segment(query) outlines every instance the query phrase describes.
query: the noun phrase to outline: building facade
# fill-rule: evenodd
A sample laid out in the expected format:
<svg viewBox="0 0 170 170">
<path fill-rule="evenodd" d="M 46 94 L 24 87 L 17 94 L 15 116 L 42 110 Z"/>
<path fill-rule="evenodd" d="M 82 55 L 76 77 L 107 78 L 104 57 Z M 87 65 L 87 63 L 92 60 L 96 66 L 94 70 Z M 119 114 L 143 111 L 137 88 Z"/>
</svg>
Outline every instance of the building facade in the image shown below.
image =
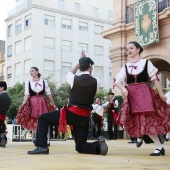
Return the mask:
<svg viewBox="0 0 170 170">
<path fill-rule="evenodd" d="M 7 30 L 5 68 L 5 78 L 9 86 L 13 86 L 17 82 L 22 82 L 31 77 L 30 76 L 29 71 L 31 66 L 35 66 L 39 68 L 40 72 L 44 78 L 51 75 L 51 80 L 57 83 L 58 87 L 65 82 L 65 75 L 73 66 L 77 64 L 80 54 L 82 50 L 86 51 L 86 55 L 92 58 L 95 64 L 93 74 L 93 76 L 98 77 L 101 81 L 101 87 L 107 90 L 111 87 L 111 64 L 109 58 L 110 53 L 109 52 L 111 45 L 110 41 L 105 39 L 101 36 L 101 32 L 112 27 L 113 14 L 111 5 L 105 8 L 100 6 L 98 6 L 89 0 L 86 1 L 80 0 L 17 0 L 15 9 L 9 12 L 9 16 L 6 20 Z"/>
<path fill-rule="evenodd" d="M 5 41 L 1 40 L 0 41 L 0 81 L 3 80 L 4 80 L 4 72 L 5 58 Z"/>
<path fill-rule="evenodd" d="M 114 0 L 113 3 L 113 13 L 114 19 L 112 28 L 102 33 L 103 37 L 111 40 L 112 46 L 110 51 L 111 53 L 110 58 L 112 65 L 112 71 L 113 79 L 117 74 L 121 68 L 127 61 L 128 60 L 126 52 L 126 46 L 128 42 L 136 40 L 135 39 L 135 34 L 134 11 L 134 3 L 140 1 L 138 0 Z M 155 66 L 156 66 L 161 74 L 161 82 L 164 87 L 166 87 L 167 83 L 170 79 L 170 30 L 169 32 L 170 26 L 170 0 L 158 0 L 158 16 L 159 38 L 159 42 L 144 46 L 144 51 L 141 56 L 144 58 L 150 59 Z M 120 94 L 120 92 L 116 87 L 114 91 L 118 94 Z"/>
</svg>

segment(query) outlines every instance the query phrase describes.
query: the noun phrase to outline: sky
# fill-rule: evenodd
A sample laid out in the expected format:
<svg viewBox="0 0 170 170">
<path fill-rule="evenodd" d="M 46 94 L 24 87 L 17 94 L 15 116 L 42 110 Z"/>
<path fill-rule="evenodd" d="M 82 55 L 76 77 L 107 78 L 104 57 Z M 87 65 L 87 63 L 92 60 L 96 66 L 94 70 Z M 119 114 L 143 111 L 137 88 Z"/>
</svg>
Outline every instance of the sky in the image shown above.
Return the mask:
<svg viewBox="0 0 170 170">
<path fill-rule="evenodd" d="M 7 12 L 11 10 L 15 7 L 15 0 L 0 0 L 0 40 L 5 40 L 6 36 L 6 25 L 5 21 L 4 21 L 7 16 Z"/>
</svg>

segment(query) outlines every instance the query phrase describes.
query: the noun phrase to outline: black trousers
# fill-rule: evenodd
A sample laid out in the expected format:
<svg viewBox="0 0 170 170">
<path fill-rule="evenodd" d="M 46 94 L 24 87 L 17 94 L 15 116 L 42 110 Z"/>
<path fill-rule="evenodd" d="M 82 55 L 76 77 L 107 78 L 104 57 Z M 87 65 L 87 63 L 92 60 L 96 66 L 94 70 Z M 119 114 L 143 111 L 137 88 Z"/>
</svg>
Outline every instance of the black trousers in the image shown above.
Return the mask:
<svg viewBox="0 0 170 170">
<path fill-rule="evenodd" d="M 100 154 L 100 150 L 98 141 L 90 143 L 87 142 L 87 138 L 89 126 L 89 118 L 75 114 L 67 110 L 66 113 L 67 124 L 69 125 L 73 125 L 74 132 L 75 146 L 76 151 L 80 152 L 78 153 L 93 154 Z M 47 138 L 48 126 L 54 124 L 59 121 L 60 115 L 60 114 L 59 110 L 55 110 L 57 111 L 54 111 L 40 115 L 38 119 L 38 124 L 36 136 L 36 140 L 35 145 L 41 147 L 47 147 Z"/>
<path fill-rule="evenodd" d="M 93 119 L 95 126 L 94 128 L 93 126 L 93 138 L 96 138 L 100 136 L 101 134 L 101 126 L 100 117 L 98 117 L 98 115 L 94 113 L 93 115 Z"/>
<path fill-rule="evenodd" d="M 0 133 L 4 133 L 6 128 L 6 126 L 3 120 L 0 120 Z"/>
<path fill-rule="evenodd" d="M 118 124 L 114 124 L 114 120 L 113 117 L 112 113 L 108 113 L 108 138 L 110 139 L 114 139 L 112 138 L 116 139 L 117 137 L 117 125 Z M 112 130 L 113 125 L 113 123 L 114 125 L 114 134 L 113 132 L 113 128 Z"/>
</svg>

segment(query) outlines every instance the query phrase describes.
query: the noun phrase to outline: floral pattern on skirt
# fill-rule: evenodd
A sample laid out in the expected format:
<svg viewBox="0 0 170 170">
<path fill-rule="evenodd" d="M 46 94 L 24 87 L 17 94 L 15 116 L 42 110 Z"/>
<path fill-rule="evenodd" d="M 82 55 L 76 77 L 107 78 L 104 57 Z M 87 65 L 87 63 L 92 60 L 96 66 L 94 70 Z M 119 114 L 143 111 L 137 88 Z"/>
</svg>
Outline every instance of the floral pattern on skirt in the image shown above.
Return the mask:
<svg viewBox="0 0 170 170">
<path fill-rule="evenodd" d="M 151 94 L 153 102 L 153 106 L 155 110 L 155 114 L 144 114 L 146 113 L 140 114 L 132 114 L 130 110 L 130 105 L 128 99 L 124 99 L 120 113 L 120 114 L 118 117 L 119 124 L 123 125 L 123 126 L 127 132 L 131 137 L 141 137 L 144 135 L 152 135 L 157 134 L 155 135 L 165 134 L 168 132 L 170 132 L 170 106 L 169 106 L 164 102 L 163 102 L 159 96 L 159 94 L 149 86 L 148 86 L 150 94 Z"/>
<path fill-rule="evenodd" d="M 36 117 L 32 116 L 32 109 L 31 107 L 32 103 L 30 102 L 30 98 L 25 104 L 20 106 L 17 114 L 17 123 L 20 124 L 20 125 L 28 130 L 31 130 L 36 131 L 38 122 L 38 117 Z M 47 108 L 48 111 L 50 111 L 54 110 L 53 106 L 49 103 L 45 97 L 43 97 L 44 99 L 44 104 Z M 40 114 L 46 113 L 44 112 Z"/>
</svg>

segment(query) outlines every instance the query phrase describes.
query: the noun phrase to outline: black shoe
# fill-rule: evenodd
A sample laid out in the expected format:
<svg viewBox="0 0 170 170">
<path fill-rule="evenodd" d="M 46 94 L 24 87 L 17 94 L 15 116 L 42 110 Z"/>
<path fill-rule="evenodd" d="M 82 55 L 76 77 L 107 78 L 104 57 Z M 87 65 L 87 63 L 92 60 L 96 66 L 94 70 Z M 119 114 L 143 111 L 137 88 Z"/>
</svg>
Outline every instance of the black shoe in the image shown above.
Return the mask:
<svg viewBox="0 0 170 170">
<path fill-rule="evenodd" d="M 142 138 L 141 142 L 136 141 L 136 147 L 138 147 L 138 148 L 142 145 L 143 141 L 143 140 Z"/>
<path fill-rule="evenodd" d="M 6 137 L 4 133 L 1 133 L 0 138 L 0 146 L 2 147 L 6 147 Z"/>
<path fill-rule="evenodd" d="M 50 142 L 46 145 L 49 147 L 50 147 Z"/>
<path fill-rule="evenodd" d="M 163 155 L 161 156 L 165 155 L 165 149 L 163 147 L 160 151 L 160 149 L 155 149 L 159 151 L 158 153 L 151 153 L 150 156 L 158 156 Z"/>
<path fill-rule="evenodd" d="M 29 154 L 49 154 L 49 149 L 48 148 L 44 148 L 38 147 L 33 150 L 31 151 L 26 152 Z"/>
<path fill-rule="evenodd" d="M 99 136 L 98 140 L 100 149 L 100 154 L 102 155 L 106 155 L 108 151 L 108 147 L 103 136 Z"/>
</svg>

